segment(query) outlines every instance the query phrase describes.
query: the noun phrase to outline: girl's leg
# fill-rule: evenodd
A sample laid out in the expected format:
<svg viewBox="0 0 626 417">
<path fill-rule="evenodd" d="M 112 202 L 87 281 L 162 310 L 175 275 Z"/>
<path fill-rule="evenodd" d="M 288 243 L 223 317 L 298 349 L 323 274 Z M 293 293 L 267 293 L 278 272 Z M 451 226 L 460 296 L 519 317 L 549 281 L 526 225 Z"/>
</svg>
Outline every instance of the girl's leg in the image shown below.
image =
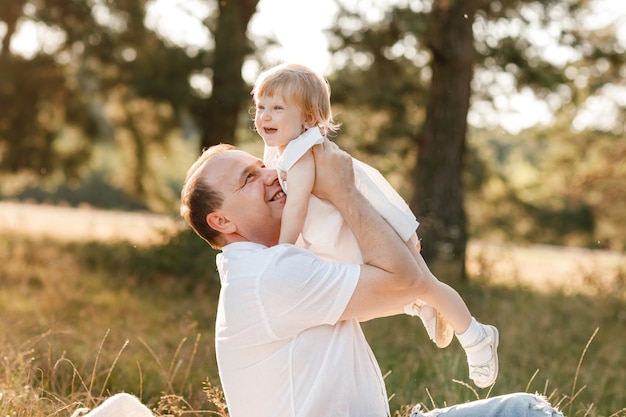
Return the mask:
<svg viewBox="0 0 626 417">
<path fill-rule="evenodd" d="M 457 291 L 445 283 L 438 280 L 432 273 L 419 252 L 411 240 L 408 240 L 407 245 L 419 267 L 423 272 L 429 282 L 426 287 L 428 292 L 424 297 L 420 297 L 422 301 L 435 308 L 453 329 L 458 334 L 464 333 L 470 326 L 472 318 L 471 314 L 465 303 Z"/>
<path fill-rule="evenodd" d="M 429 333 L 430 338 L 440 347 L 444 347 L 451 342 L 453 335 L 446 331 L 450 326 L 465 351 L 468 361 L 470 377 L 478 387 L 485 388 L 494 384 L 498 374 L 498 364 L 497 349 L 499 341 L 498 330 L 494 327 L 481 324 L 474 319 L 464 301 L 456 290 L 436 278 L 429 269 L 416 246 L 410 240 L 407 245 L 411 251 L 418 265 L 426 277 L 427 281 L 423 295 L 409 309 L 405 308 L 406 313 L 411 315 L 411 310 L 418 310 L 417 314 L 422 320 Z"/>
</svg>

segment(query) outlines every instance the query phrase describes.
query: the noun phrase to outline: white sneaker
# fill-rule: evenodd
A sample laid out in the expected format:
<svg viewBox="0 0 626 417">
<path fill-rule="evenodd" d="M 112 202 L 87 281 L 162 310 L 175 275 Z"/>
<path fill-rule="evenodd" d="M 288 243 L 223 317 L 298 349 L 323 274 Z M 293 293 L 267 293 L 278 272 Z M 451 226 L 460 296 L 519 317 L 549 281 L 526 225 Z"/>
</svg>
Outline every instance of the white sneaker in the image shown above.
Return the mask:
<svg viewBox="0 0 626 417">
<path fill-rule="evenodd" d="M 454 330 L 443 316 L 433 307 L 420 300 L 418 300 L 411 305 L 412 311 L 412 315 L 420 317 L 430 339 L 440 348 L 445 348 L 450 344 L 454 336 Z"/>
<path fill-rule="evenodd" d="M 491 351 L 491 359 L 481 365 L 469 364 L 469 376 L 473 381 L 475 385 L 481 388 L 487 388 L 494 384 L 497 378 L 499 370 L 498 363 L 498 355 L 497 350 L 499 342 L 499 333 L 496 327 L 489 325 L 480 324 L 486 336 L 475 344 L 465 348 L 466 353 L 477 352 L 485 347 L 489 347 Z"/>
</svg>

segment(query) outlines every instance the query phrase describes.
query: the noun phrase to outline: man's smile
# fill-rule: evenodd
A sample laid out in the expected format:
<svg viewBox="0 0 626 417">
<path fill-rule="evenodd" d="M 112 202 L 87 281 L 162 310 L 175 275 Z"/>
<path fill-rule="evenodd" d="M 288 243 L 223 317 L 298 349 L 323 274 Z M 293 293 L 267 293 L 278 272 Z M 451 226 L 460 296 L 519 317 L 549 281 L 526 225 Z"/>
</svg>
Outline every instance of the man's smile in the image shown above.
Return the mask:
<svg viewBox="0 0 626 417">
<path fill-rule="evenodd" d="M 271 198 L 270 202 L 271 201 L 276 201 L 286 196 L 286 195 L 282 190 L 278 192 Z"/>
</svg>

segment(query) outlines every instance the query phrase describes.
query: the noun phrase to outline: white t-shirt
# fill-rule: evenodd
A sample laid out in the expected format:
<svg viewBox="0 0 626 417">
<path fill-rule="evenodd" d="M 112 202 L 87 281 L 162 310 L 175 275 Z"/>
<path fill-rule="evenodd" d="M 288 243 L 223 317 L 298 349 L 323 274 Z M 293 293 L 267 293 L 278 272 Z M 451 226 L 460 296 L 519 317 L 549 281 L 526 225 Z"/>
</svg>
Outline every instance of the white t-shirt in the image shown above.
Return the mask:
<svg viewBox="0 0 626 417">
<path fill-rule="evenodd" d="M 309 200 L 308 211 L 301 234 L 296 243 L 297 245 L 308 249 L 323 259 L 345 262 L 361 263 L 362 259 L 356 238 L 339 212 L 332 204 L 311 195 Z M 358 160 L 353 158 L 355 183 L 360 192 L 367 198 L 381 215 L 394 229 L 404 241 L 410 240 L 417 244 L 416 231 L 419 224 L 408 205 L 378 170 Z M 278 169 L 280 184 L 288 195 L 288 171 L 299 159 L 316 144 L 322 143 L 324 139 L 318 127 L 312 127 L 290 142 L 279 156 L 276 148 L 264 147 L 264 161 L 267 166 Z M 287 173 L 286 180 L 284 177 L 283 173 Z"/>
<path fill-rule="evenodd" d="M 270 248 L 250 242 L 238 242 L 227 245 L 217 259 L 221 282 L 216 324 L 216 352 L 221 381 L 231 417 L 383 417 L 389 415 L 386 391 L 379 367 L 357 321 L 338 321 L 353 293 L 360 274 L 360 265 L 323 261 L 308 251 L 293 245 L 282 244 Z"/>
</svg>

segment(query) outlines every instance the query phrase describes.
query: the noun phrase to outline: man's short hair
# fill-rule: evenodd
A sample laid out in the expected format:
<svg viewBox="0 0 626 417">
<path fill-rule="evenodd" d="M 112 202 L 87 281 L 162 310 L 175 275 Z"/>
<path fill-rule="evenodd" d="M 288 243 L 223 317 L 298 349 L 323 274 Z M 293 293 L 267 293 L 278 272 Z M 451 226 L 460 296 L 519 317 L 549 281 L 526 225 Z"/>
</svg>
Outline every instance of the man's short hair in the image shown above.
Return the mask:
<svg viewBox="0 0 626 417">
<path fill-rule="evenodd" d="M 223 202 L 223 195 L 212 188 L 207 179 L 203 174 L 206 162 L 222 152 L 230 150 L 237 150 L 235 146 L 227 144 L 218 144 L 205 149 L 201 155 L 188 170 L 181 193 L 181 202 L 180 211 L 181 215 L 198 235 L 207 242 L 215 249 L 221 249 L 223 242 L 220 233 L 209 226 L 206 219 L 207 215 L 215 211 L 220 208 Z"/>
</svg>

